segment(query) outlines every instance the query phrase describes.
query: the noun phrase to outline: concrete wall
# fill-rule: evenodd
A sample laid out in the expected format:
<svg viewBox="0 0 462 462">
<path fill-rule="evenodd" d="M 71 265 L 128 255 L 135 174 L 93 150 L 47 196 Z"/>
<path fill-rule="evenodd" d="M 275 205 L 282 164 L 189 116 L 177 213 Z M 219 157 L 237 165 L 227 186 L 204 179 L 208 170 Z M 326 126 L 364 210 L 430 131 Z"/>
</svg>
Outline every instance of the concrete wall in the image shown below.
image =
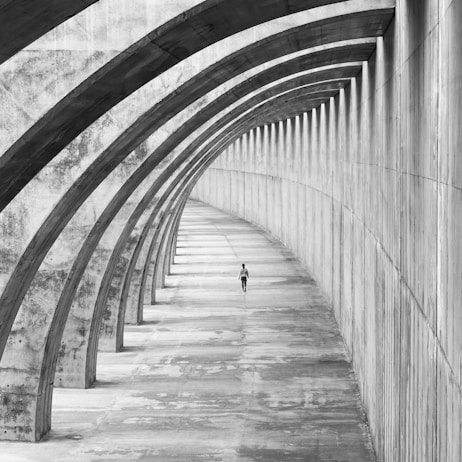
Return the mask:
<svg viewBox="0 0 462 462">
<path fill-rule="evenodd" d="M 174 215 L 167 219 L 158 238 L 149 224 L 157 200 L 168 200 L 151 222 L 160 227 L 162 213 L 180 209 L 196 168 L 214 154 L 201 146 L 215 136 L 217 146 L 256 123 L 256 115 L 227 128 L 244 99 L 248 109 L 283 90 L 280 86 L 255 94 L 271 82 L 327 64 L 338 66 L 331 80 L 350 77 L 338 64 L 348 64 L 351 72 L 393 15 L 393 0 L 303 0 L 215 1 L 210 15 L 200 7 L 191 19 L 183 14 L 171 36 L 164 30 L 160 47 L 151 49 L 151 39 L 132 47 L 134 42 L 185 9 L 203 3 L 199 0 L 164 1 L 161 8 L 152 8 L 151 1 L 101 0 L 0 64 L 0 177 L 2 181 L 0 197 L 0 321 L 1 379 L 0 438 L 37 439 L 48 429 L 51 397 L 55 359 L 59 361 L 56 385 L 87 386 L 94 378 L 97 335 L 88 337 L 110 297 L 98 298 L 102 287 L 116 291 L 113 310 L 102 327 L 111 332 L 111 350 L 122 344 L 123 314 L 133 322 L 139 321 L 139 285 L 148 286 L 147 299 L 155 299 L 155 282 L 162 284 L 164 261 L 150 264 L 147 254 L 164 257 L 173 239 Z M 330 296 L 352 356 L 382 460 L 461 460 L 460 447 L 460 340 L 461 220 L 460 101 L 461 90 L 460 1 L 399 0 L 396 22 L 358 78 L 331 103 L 301 117 L 254 130 L 231 146 L 221 162 L 209 171 L 197 195 L 263 225 L 295 250 Z M 260 118 L 299 112 L 305 101 L 299 92 L 293 108 L 280 95 Z M 308 83 L 300 74 L 285 90 Z M 163 59 L 171 55 L 176 59 L 162 67 Z M 46 412 L 35 403 L 46 400 Z M 6 2 L 5 11 L 18 2 Z M 70 320 L 61 339 L 69 311 Z"/>
<path fill-rule="evenodd" d="M 462 96 L 462 2 L 446 0 L 435 1 L 399 0 L 396 6 L 396 18 L 371 59 L 351 84 L 329 103 L 299 117 L 255 129 L 232 144 L 204 175 L 193 192 L 193 197 L 234 213 L 266 228 L 295 252 L 330 298 L 346 344 L 350 352 L 368 415 L 379 460 L 388 462 L 461 461 L 462 457 L 462 179 L 462 108 L 460 104 Z"/>
</svg>

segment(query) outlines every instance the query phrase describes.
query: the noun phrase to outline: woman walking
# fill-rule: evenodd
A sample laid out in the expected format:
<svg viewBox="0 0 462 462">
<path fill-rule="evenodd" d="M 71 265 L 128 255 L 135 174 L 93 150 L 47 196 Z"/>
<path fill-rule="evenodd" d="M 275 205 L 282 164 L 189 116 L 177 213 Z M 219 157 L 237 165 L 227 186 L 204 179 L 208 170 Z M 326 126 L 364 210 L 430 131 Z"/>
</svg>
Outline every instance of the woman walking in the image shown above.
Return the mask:
<svg viewBox="0 0 462 462">
<path fill-rule="evenodd" d="M 245 264 L 242 264 L 242 268 L 239 273 L 238 279 L 242 280 L 241 281 L 242 287 L 243 292 L 246 292 L 247 280 L 249 277 L 249 273 L 247 269 L 245 268 Z"/>
</svg>

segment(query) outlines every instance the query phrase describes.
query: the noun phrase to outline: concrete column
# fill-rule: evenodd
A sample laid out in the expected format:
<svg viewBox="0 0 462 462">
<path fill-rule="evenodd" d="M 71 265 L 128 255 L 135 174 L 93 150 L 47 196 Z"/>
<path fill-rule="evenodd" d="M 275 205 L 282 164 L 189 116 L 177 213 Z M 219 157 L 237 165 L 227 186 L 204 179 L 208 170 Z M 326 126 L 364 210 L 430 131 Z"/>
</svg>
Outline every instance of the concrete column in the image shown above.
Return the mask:
<svg viewBox="0 0 462 462">
<path fill-rule="evenodd" d="M 284 231 L 283 230 L 284 222 L 286 215 L 284 210 L 283 199 L 284 196 L 282 184 L 282 179 L 284 175 L 285 164 L 284 147 L 285 140 L 284 125 L 282 121 L 279 121 L 278 124 L 277 143 L 277 165 L 278 179 L 276 191 L 277 191 L 277 210 L 282 212 L 278 214 L 278 227 L 276 228 L 278 233 L 283 240 Z"/>
</svg>

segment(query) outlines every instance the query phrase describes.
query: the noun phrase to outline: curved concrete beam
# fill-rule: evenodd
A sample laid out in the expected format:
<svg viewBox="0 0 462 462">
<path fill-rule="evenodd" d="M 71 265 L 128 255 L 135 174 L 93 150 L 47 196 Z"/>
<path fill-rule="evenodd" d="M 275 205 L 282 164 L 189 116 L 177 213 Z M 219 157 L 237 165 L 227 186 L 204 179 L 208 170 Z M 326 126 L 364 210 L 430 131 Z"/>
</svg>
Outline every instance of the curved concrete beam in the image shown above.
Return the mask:
<svg viewBox="0 0 462 462">
<path fill-rule="evenodd" d="M 98 220 L 93 230 L 90 232 L 89 237 L 83 246 L 81 253 L 77 259 L 70 273 L 70 277 L 67 282 L 66 288 L 63 292 L 59 305 L 61 310 L 67 311 L 74 295 L 82 271 L 84 270 L 91 255 L 94 250 L 98 240 L 111 219 L 111 215 L 104 213 Z M 138 170 L 143 176 L 148 170 L 148 164 L 143 164 L 142 168 Z M 141 181 L 139 175 L 138 178 L 132 177 L 132 184 L 136 184 L 137 181 Z M 117 210 L 113 207 L 108 207 L 111 214 L 117 213 Z M 74 291 L 70 295 L 67 293 L 69 288 Z M 165 149 L 167 150 L 172 149 L 172 144 Z M 92 331 L 95 329 L 88 329 L 84 328 L 84 331 Z M 149 198 L 144 200 L 145 203 L 152 199 Z M 99 319 L 100 314 L 94 316 Z M 86 377 L 92 377 L 95 376 L 91 374 Z M 49 345 L 48 350 L 53 350 Z M 53 332 L 56 332 L 56 328 L 53 328 Z M 101 321 L 97 320 L 96 325 Z M 63 301 L 67 299 L 67 303 Z M 88 383 L 87 379 L 84 383 Z"/>
<path fill-rule="evenodd" d="M 78 272 L 74 267 L 71 272 L 72 276 L 67 282 L 69 282 L 68 283 L 67 287 L 71 287 L 75 286 L 76 283 L 75 276 Z M 88 242 L 82 247 L 82 251 L 86 252 L 86 253 L 90 255 L 94 248 Z M 90 232 L 90 238 L 88 239 L 93 239 L 96 235 L 95 231 Z M 80 259 L 75 260 L 78 261 L 82 264 L 81 268 L 84 268 L 85 263 Z M 90 331 L 98 332 L 98 329 L 90 329 Z M 100 219 L 98 220 L 98 224 L 105 221 Z M 52 350 L 52 349 L 49 345 L 47 348 L 48 351 Z M 54 333 L 56 333 L 56 329 L 55 327 L 52 329 Z M 145 168 L 144 168 L 140 170 L 144 170 L 145 172 Z"/>
<path fill-rule="evenodd" d="M 71 92 L 52 109 L 4 154 L 0 160 L 0 173 L 4 181 L 5 186 L 0 196 L 0 211 L 41 168 L 56 155 L 74 138 L 99 117 L 143 85 L 184 59 L 206 47 L 240 31 L 279 17 L 331 3 L 339 3 L 341 0 L 301 0 L 293 4 L 280 0 L 235 0 L 231 2 L 223 0 L 208 0 L 167 22 L 134 44 L 103 67 Z"/>
<path fill-rule="evenodd" d="M 50 353 L 56 350 L 59 344 L 65 320 L 67 316 L 67 312 L 63 311 L 63 306 L 60 302 L 58 311 L 53 318 L 53 324 L 50 328 L 50 333 L 53 333 L 48 338 L 46 349 L 49 352 L 46 361 L 53 361 L 56 355 Z M 135 175 L 131 177 L 130 181 L 133 189 L 139 183 L 140 177 Z M 72 277 L 67 282 L 75 283 L 74 276 L 79 273 L 74 269 L 71 271 Z M 85 244 L 84 249 L 88 252 L 87 256 L 91 254 L 92 245 Z M 146 162 L 140 172 L 149 172 Z M 153 156 L 154 160 L 154 163 L 160 161 L 159 157 Z M 108 214 L 113 214 L 117 212 L 113 209 L 108 212 Z M 208 114 L 207 114 L 202 118 L 202 120 L 208 120 Z M 94 238 L 97 235 L 93 232 L 89 234 Z M 193 130 L 196 124 L 192 123 L 190 125 Z M 170 151 L 171 147 L 170 145 L 167 149 L 166 154 Z M 44 365 L 44 370 L 49 370 L 49 367 Z M 42 395 L 46 396 L 45 390 L 42 390 Z M 100 217 L 99 224 L 104 223 Z M 49 342 L 54 342 L 54 345 L 50 345 Z M 85 267 L 80 267 L 82 271 Z M 153 162 L 152 158 L 150 162 Z M 50 382 L 44 381 L 48 383 Z"/>
<path fill-rule="evenodd" d="M 71 272 L 71 277 L 69 281 L 72 284 L 70 285 L 76 287 L 78 283 L 78 282 L 75 278 L 75 276 L 79 274 L 79 273 L 75 271 L 75 269 L 74 268 Z M 99 227 L 107 221 L 99 219 L 98 222 Z M 85 243 L 84 248 L 89 249 L 93 249 L 93 247 L 94 246 L 86 244 Z M 100 235 L 99 232 L 92 231 L 90 235 L 93 236 Z M 121 259 L 127 261 L 128 258 L 130 258 L 129 256 L 125 257 L 125 256 Z M 112 283 L 111 285 L 112 289 L 111 290 L 111 294 L 114 290 L 114 287 Z M 123 300 L 127 294 L 121 296 Z M 124 285 L 128 287 L 127 283 L 125 281 Z M 134 240 L 131 236 L 130 241 Z M 315 89 L 313 86 L 312 90 L 314 91 Z M 112 350 L 115 348 L 113 347 L 110 349 Z M 304 76 L 306 77 L 304 78 L 308 77 L 310 76 Z M 337 81 L 337 85 L 339 84 Z M 120 272 L 118 269 L 118 273 Z"/>
<path fill-rule="evenodd" d="M 170 264 L 170 256 L 173 239 L 174 228 L 172 226 L 167 236 L 163 236 L 166 240 L 165 244 L 161 242 L 157 247 L 157 253 L 153 248 L 153 242 L 151 244 L 143 273 L 145 276 L 149 272 L 148 268 L 150 264 L 151 257 L 153 253 L 157 255 L 154 259 L 155 263 L 156 261 L 154 274 L 152 278 L 152 299 L 154 295 L 156 284 L 164 277 Z M 185 188 L 189 191 L 208 166 L 223 149 L 221 145 L 219 148 L 215 148 L 210 158 L 200 159 L 204 155 L 201 150 L 200 154 L 195 157 L 199 157 L 199 175 L 195 177 L 194 181 Z M 281 114 L 279 105 L 276 110 L 277 114 L 273 117 L 280 118 L 285 118 L 295 110 L 299 112 L 305 108 L 307 103 L 303 102 L 299 109 L 294 109 L 294 102 L 297 98 L 291 99 L 289 98 L 287 102 L 287 111 Z M 145 278 L 140 285 L 140 294 L 138 300 L 139 306 L 136 308 L 141 311 L 144 299 L 143 290 L 146 284 Z M 155 275 L 159 267 L 162 269 L 162 273 L 161 278 L 157 279 Z M 241 126 L 237 134 L 231 135 L 233 138 L 241 136 L 243 130 Z M 225 144 L 230 143 L 227 136 L 225 141 L 219 140 L 215 140 L 213 144 L 220 142 Z M 163 263 L 158 263 L 158 258 L 162 259 Z M 247 129 L 245 120 L 244 122 L 244 130 Z M 183 192 L 183 202 L 188 198 L 185 198 Z M 302 93 L 299 97 L 304 98 Z"/>
<path fill-rule="evenodd" d="M 47 354 L 43 355 L 43 362 L 40 369 L 41 371 L 36 403 L 36 438 L 40 439 L 51 427 L 51 408 L 54 377 L 59 347 L 66 317 L 64 310 L 57 310 L 57 316 L 53 317 L 50 334 L 47 339 L 45 350 Z M 99 311 L 96 309 L 89 320 L 91 326 L 87 331 L 85 374 L 88 380 L 88 386 L 94 380 L 96 369 L 96 362 L 99 328 L 103 314 L 103 310 Z M 189 177 L 194 174 L 194 168 L 190 169 L 196 161 L 192 160 L 181 170 L 186 173 L 191 170 L 193 171 L 185 175 L 177 174 L 164 192 L 155 206 L 152 214 L 155 218 L 170 197 L 169 206 L 173 203 L 182 191 L 178 186 L 179 183 L 188 181 Z M 160 189 L 178 168 L 178 163 L 172 163 L 159 176 L 152 186 L 147 197 L 155 196 Z M 117 316 L 117 328 L 119 339 L 123 335 L 124 311 L 119 309 Z M 67 302 L 72 301 L 69 294 L 74 288 L 67 284 L 62 294 L 61 307 L 66 302 L 65 297 L 67 297 Z M 137 221 L 131 219 L 119 239 L 120 242 L 124 240 Z M 138 213 L 146 208 L 146 202 L 142 201 L 137 208 Z M 80 253 L 89 252 L 84 246 Z"/>
<path fill-rule="evenodd" d="M 46 393 L 43 393 L 43 396 L 46 396 Z M 194 126 L 194 128 L 195 128 L 195 127 Z M 41 395 L 42 395 L 42 394 L 41 393 Z"/>
<path fill-rule="evenodd" d="M 68 19 L 77 14 L 99 0 L 27 0 L 25 1 L 3 1 L 0 5 L 0 64 L 8 59 L 20 50 Z"/>
<path fill-rule="evenodd" d="M 108 265 L 99 291 L 96 311 L 103 312 L 108 299 L 109 290 L 113 291 L 117 287 L 119 292 L 122 288 L 123 282 L 119 280 L 119 282 L 113 281 L 117 268 L 117 279 L 120 279 L 120 275 L 119 260 L 127 261 L 130 257 L 126 255 L 121 258 L 121 253 L 125 247 L 129 234 L 125 234 L 118 242 L 113 252 L 110 263 Z M 163 152 L 170 152 L 183 138 L 191 133 L 191 129 L 188 129 L 186 124 L 181 130 L 184 134 L 172 144 L 167 141 L 156 151 Z M 144 209 L 144 206 L 137 208 L 137 213 L 130 218 L 129 223 L 126 228 L 130 234 L 136 221 L 138 221 Z M 335 95 L 342 84 L 337 82 L 335 83 L 326 83 L 322 86 L 328 89 L 327 97 Z M 139 182 L 145 177 L 152 167 L 148 167 L 144 164 L 131 178 L 137 178 Z M 98 236 L 109 223 L 104 220 L 99 219 L 98 224 L 99 229 L 98 232 L 91 233 L 92 237 Z M 319 87 L 313 86 L 312 90 L 304 89 L 303 95 L 318 91 Z M 173 162 L 179 164 L 185 160 L 181 155 Z M 149 197 L 142 200 L 148 204 L 153 198 Z M 84 248 L 93 248 L 85 243 Z M 76 285 L 76 281 L 72 281 L 72 286 Z M 194 123 L 192 125 L 192 132 L 195 128 Z M 154 157 L 160 156 L 156 153 Z M 282 98 L 287 99 L 288 95 Z M 277 88 L 272 91 L 277 92 Z M 168 146 L 166 151 L 164 146 Z"/>
<path fill-rule="evenodd" d="M 53 324 L 50 329 L 50 331 L 53 335 L 49 336 L 49 341 L 54 341 L 54 347 L 53 347 L 47 343 L 46 350 L 50 352 L 55 350 L 59 344 L 65 320 L 67 316 L 67 310 L 63 311 L 62 298 L 58 304 L 59 308 L 58 313 L 54 316 L 53 320 Z M 68 283 L 72 283 L 71 287 L 76 289 L 75 281 L 74 277 L 80 273 L 74 269 L 71 271 L 72 277 L 68 279 Z M 91 255 L 92 246 L 87 244 L 83 248 L 88 252 L 87 255 Z M 133 186 L 136 186 L 138 180 L 136 177 L 132 177 L 132 182 Z M 48 357 L 51 361 L 55 355 L 49 353 Z M 94 233 L 90 233 L 91 236 L 95 237 L 97 235 Z M 98 222 L 99 224 L 104 223 L 101 219 Z M 115 213 L 114 208 L 110 213 Z M 81 267 L 80 270 L 82 271 L 85 267 Z M 49 369 L 48 367 L 45 367 L 45 371 Z M 62 295 L 66 294 L 65 290 Z M 44 397 L 47 393 L 43 393 Z M 66 286 L 69 287 L 69 284 Z"/>
<path fill-rule="evenodd" d="M 79 193 L 80 195 L 80 192 L 83 190 L 80 190 Z M 51 243 L 51 239 L 49 242 Z M 35 260 L 36 262 L 39 260 Z M 85 190 L 85 189 L 86 188 L 82 189 Z M 76 191 L 76 189 L 73 190 Z M 64 217 L 59 217 L 62 218 Z M 25 286 L 24 287 L 25 289 Z"/>
<path fill-rule="evenodd" d="M 137 287 L 139 286 L 140 270 L 135 277 L 133 274 L 138 263 L 137 261 L 139 254 L 141 251 L 140 245 L 143 245 L 143 238 L 147 233 L 150 225 L 147 224 L 139 240 L 136 244 L 135 251 L 131 257 L 124 255 L 123 260 L 131 259 L 130 260 L 124 280 L 121 298 L 121 303 L 126 304 L 129 297 L 129 294 L 133 292 L 133 284 Z M 335 80 L 337 81 L 323 82 L 316 85 L 309 85 L 309 91 L 312 92 L 331 90 L 337 91 L 349 82 L 349 80 Z M 283 88 L 292 90 L 304 86 L 306 82 L 311 83 L 312 79 L 312 75 L 305 75 L 291 80 L 284 83 Z M 132 310 L 127 311 L 127 317 L 132 311 L 134 312 L 129 318 L 131 323 L 138 323 L 141 319 L 142 303 L 137 302 L 137 306 Z M 290 94 L 288 92 L 286 96 L 290 98 Z M 133 236 L 128 240 L 132 242 Z M 152 292 L 151 300 L 154 296 L 154 293 Z M 113 292 L 114 287 L 111 283 L 112 290 Z M 137 282 L 134 284 L 134 280 Z"/>
<path fill-rule="evenodd" d="M 158 201 L 152 213 L 153 219 L 157 216 L 167 200 L 166 211 L 160 221 L 159 226 L 162 226 L 175 202 L 184 197 L 184 191 L 187 190 L 189 195 L 188 183 L 194 185 L 198 178 L 198 174 L 202 167 L 200 159 L 194 158 L 184 165 L 181 171 L 177 172 L 180 162 L 172 162 L 153 184 L 149 195 L 155 195 L 165 182 L 169 178 L 176 172 L 173 179 Z M 45 350 L 48 354 L 44 356 L 44 361 L 42 365 L 36 404 L 36 411 L 37 435 L 42 435 L 48 431 L 51 425 L 51 405 L 53 388 L 52 384 L 54 376 L 57 354 L 57 348 L 59 348 L 60 338 L 57 334 L 57 324 L 50 328 L 55 335 L 49 336 Z M 86 373 L 91 377 L 95 377 L 98 336 L 99 336 L 99 326 L 103 313 L 96 310 L 91 320 L 92 326 L 88 331 Z M 124 315 L 123 309 L 119 309 L 118 313 L 117 334 L 119 338 L 123 335 Z M 132 219 L 127 225 L 119 240 L 121 243 L 135 223 Z M 137 207 L 140 211 L 147 206 L 143 202 Z M 170 236 L 171 226 L 167 225 L 166 229 Z M 151 223 L 146 226 L 150 227 Z"/>
<path fill-rule="evenodd" d="M 232 3 L 209 0 L 167 23 L 132 46 L 86 80 L 62 100 L 16 142 L 0 159 L 0 174 L 4 182 L 0 197 L 0 211 L 21 190 L 40 169 L 54 157 L 73 139 L 105 112 L 146 83 L 186 57 L 223 38 L 244 29 L 274 18 L 317 6 L 339 1 L 301 0 L 293 9 L 287 7 L 287 3 L 280 0 L 256 0 L 250 3 L 245 0 L 238 0 Z M 350 16 L 348 23 L 341 28 L 333 18 L 310 25 L 296 44 L 283 43 L 289 34 L 284 33 L 273 39 L 277 44 L 271 58 L 285 54 L 287 47 L 292 49 L 303 48 L 316 44 L 342 40 L 344 33 L 343 27 L 361 33 L 365 29 L 375 29 L 377 35 L 383 33 L 391 18 L 394 4 L 393 0 L 377 0 L 372 7 L 379 4 L 380 8 L 367 10 Z M 260 62 L 269 58 L 265 55 L 259 58 Z M 268 2 L 274 4 L 274 8 L 269 8 Z M 212 8 L 206 9 L 213 3 L 218 3 Z M 266 4 L 258 10 L 260 2 Z M 239 10 L 239 16 L 231 13 Z"/>
<path fill-rule="evenodd" d="M 200 170 L 200 174 L 202 174 L 203 169 L 207 167 L 214 158 L 206 159 L 201 159 L 200 156 L 204 156 L 201 154 L 195 157 L 199 157 L 198 164 Z M 242 135 L 243 130 L 247 130 L 247 122 L 245 119 L 243 123 L 242 119 L 240 122 L 240 131 L 236 134 L 234 134 L 234 137 Z M 279 118 L 285 118 L 287 114 L 283 113 L 281 114 L 279 105 L 275 109 L 273 106 L 273 112 L 276 111 Z M 223 147 L 218 147 L 218 153 L 216 147 L 213 152 L 213 156 L 219 155 Z M 293 111 L 293 100 L 289 100 L 287 105 L 290 111 Z M 150 259 L 151 254 L 152 256 L 152 249 L 150 249 L 149 254 L 146 265 L 149 265 Z M 164 258 L 168 257 L 167 253 L 170 252 L 166 246 Z M 169 260 L 166 260 L 162 266 L 164 266 L 164 272 Z M 153 284 L 155 285 L 156 279 L 154 276 L 153 280 Z M 140 297 L 140 304 L 142 304 L 143 297 Z M 192 186 L 191 184 L 187 188 L 189 191 Z M 306 106 L 307 102 L 304 102 L 302 106 Z M 214 140 L 213 144 L 217 144 L 217 140 Z M 158 247 L 158 253 L 162 246 Z M 148 272 L 146 267 L 144 273 Z M 224 143 L 230 142 L 227 139 Z M 219 139 L 219 142 L 223 143 L 223 141 Z M 169 235 L 172 236 L 171 234 L 172 230 L 171 230 Z M 301 95 L 302 99 L 305 95 Z M 138 309 L 142 309 L 139 306 Z M 159 265 L 157 263 L 157 268 Z M 152 242 L 151 245 L 152 248 Z"/>
<path fill-rule="evenodd" d="M 100 288 L 99 297 L 100 300 L 95 310 L 92 323 L 93 328 L 87 329 L 91 337 L 89 344 L 94 346 L 87 351 L 93 351 L 93 358 L 87 363 L 95 365 L 96 357 L 96 346 L 99 329 L 94 326 L 99 326 L 105 308 L 104 301 L 107 296 L 107 291 L 120 254 L 124 248 L 136 221 L 146 206 L 153 197 L 154 189 L 145 196 L 143 202 L 129 221 L 116 246 L 105 274 L 105 283 L 102 284 L 104 293 Z M 65 307 L 69 308 L 72 298 L 75 293 L 75 288 L 78 283 L 78 274 L 85 269 L 88 259 L 96 247 L 98 238 L 104 230 L 100 228 L 108 225 L 108 214 L 105 218 L 100 217 L 94 229 L 90 234 L 89 240 L 82 247 L 81 254 L 76 260 L 75 267 L 71 272 L 72 276 L 66 283 L 67 290 L 62 292 L 68 294 L 62 300 L 68 299 L 66 303 L 59 306 L 59 310 L 62 314 L 66 312 Z M 207 135 L 198 140 L 194 143 L 168 167 L 168 176 L 180 166 L 187 158 L 192 149 L 198 146 L 211 134 L 215 133 L 216 127 L 213 127 Z M 140 181 L 140 175 L 144 175 L 147 170 L 147 164 L 144 164 L 139 170 L 138 178 L 132 177 L 132 181 Z M 169 143 L 165 143 L 164 151 L 168 151 L 172 149 L 173 145 Z M 113 207 L 108 207 L 107 213 L 112 214 L 116 213 Z M 92 367 L 89 373 L 90 378 L 95 375 Z M 52 352 L 54 349 L 51 344 L 47 349 Z M 48 341 L 57 342 L 56 336 Z M 115 318 L 119 319 L 119 329 L 121 317 L 118 314 Z M 121 343 L 120 336 L 117 344 Z M 56 328 L 52 329 L 56 334 Z M 81 256 L 86 254 L 86 258 Z"/>
<path fill-rule="evenodd" d="M 9 318 L 1 323 L 0 331 L 9 331 L 15 316 L 17 309 L 28 286 L 27 281 L 31 279 L 56 237 L 64 227 L 73 214 L 95 188 L 101 179 L 101 175 L 106 176 L 126 154 L 123 149 L 125 145 L 117 147 L 122 150 L 122 156 L 118 155 L 114 150 L 108 149 L 104 157 L 98 159 L 64 196 L 38 232 L 21 259 L 27 267 L 23 267 L 20 261 L 3 294 L 0 304 L 9 307 L 1 313 L 3 319 Z M 7 338 L 0 336 L 0 351 L 2 351 Z M 16 280 L 22 280 L 22 285 L 15 284 Z M 29 253 L 35 254 L 34 258 L 30 258 Z M 87 178 L 93 179 L 89 185 Z M 25 270 L 29 275 L 27 279 L 25 276 Z M 224 106 L 228 104 L 220 99 Z M 18 279 L 19 272 L 23 274 Z"/>
<path fill-rule="evenodd" d="M 115 57 L 154 29 L 202 2 L 204 0 L 163 0 L 161 9 L 151 0 L 99 0 L 88 8 L 51 30 L 0 66 L 0 107 L 0 154 L 4 153 L 52 108 L 70 92 Z M 149 83 L 100 118 L 72 142 L 60 154 L 57 163 L 84 138 L 88 143 L 98 138 L 108 139 L 113 129 L 117 130 L 117 115 L 123 113 L 129 119 L 133 102 L 141 108 L 145 102 L 144 111 L 152 105 L 147 103 L 152 95 L 159 100 L 181 83 L 174 78 L 179 74 L 193 76 L 191 63 L 201 62 L 209 57 L 218 46 L 214 45 L 185 60 Z M 284 21 L 277 19 L 271 22 L 275 28 Z M 298 19 L 307 16 L 306 11 L 295 15 Z M 249 31 L 242 31 L 237 36 L 249 36 Z M 232 40 L 226 39 L 220 42 L 224 47 Z M 42 170 L 34 179 L 34 183 L 44 174 Z M 266 26 L 253 28 L 261 32 Z M 101 130 L 104 125 L 104 134 L 97 135 Z M 87 138 L 92 131 L 92 140 Z"/>
<path fill-rule="evenodd" d="M 163 201 L 158 201 L 151 213 L 148 203 L 153 201 L 156 193 L 151 189 L 136 208 L 120 235 L 115 245 L 103 276 L 95 305 L 94 314 L 95 321 L 91 324 L 100 324 L 104 313 L 105 316 L 103 327 L 106 333 L 105 338 L 100 338 L 99 351 L 119 351 L 123 345 L 123 332 L 126 319 L 126 298 L 128 294 L 124 289 L 129 290 L 130 280 L 137 248 L 142 245 L 154 221 L 157 217 L 163 205 Z M 163 196 L 171 194 L 175 197 L 179 192 L 173 192 L 181 178 L 177 171 L 181 167 L 182 174 L 186 178 L 190 175 L 189 170 L 194 167 L 194 162 L 187 163 L 187 167 L 182 168 L 185 159 L 177 159 L 165 168 L 167 169 L 161 174 L 162 179 L 161 186 L 168 180 L 171 180 Z M 134 233 L 135 227 L 143 215 L 149 215 L 140 233 Z M 97 329 L 89 332 L 91 337 L 100 335 Z M 162 224 L 167 212 L 163 212 Z M 92 345 L 98 342 L 91 341 Z"/>
<path fill-rule="evenodd" d="M 165 255 L 165 259 L 166 259 L 164 271 L 166 276 L 171 275 L 171 268 L 174 262 L 174 257 L 176 249 L 177 237 L 180 224 L 185 207 L 188 200 L 191 194 L 192 186 L 190 186 L 186 192 L 179 207 L 178 208 L 175 219 L 172 225 L 171 233 L 166 246 Z M 197 181 L 192 182 L 193 185 L 197 184 Z M 201 174 L 197 180 L 201 179 L 200 178 Z"/>
<path fill-rule="evenodd" d="M 156 255 L 154 259 L 154 267 L 151 291 L 152 293 L 159 289 L 165 288 L 165 278 L 167 270 L 166 266 L 167 264 L 167 256 L 169 243 L 172 238 L 172 234 L 175 228 L 175 222 L 178 217 L 179 211 L 179 207 L 183 204 L 190 193 L 190 187 L 188 187 L 181 191 L 175 208 L 172 206 L 170 217 L 160 238 L 160 240 Z M 194 184 L 200 176 L 200 165 L 195 173 L 195 176 L 188 182 Z"/>
</svg>

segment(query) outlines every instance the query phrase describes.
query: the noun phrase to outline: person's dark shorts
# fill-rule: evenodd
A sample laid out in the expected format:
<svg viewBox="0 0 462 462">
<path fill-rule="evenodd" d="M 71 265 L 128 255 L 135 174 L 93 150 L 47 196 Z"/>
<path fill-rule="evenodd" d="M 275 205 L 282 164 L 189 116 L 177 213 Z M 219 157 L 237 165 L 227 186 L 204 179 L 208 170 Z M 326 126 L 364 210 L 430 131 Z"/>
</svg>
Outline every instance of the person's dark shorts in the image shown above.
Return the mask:
<svg viewBox="0 0 462 462">
<path fill-rule="evenodd" d="M 248 281 L 247 280 L 247 277 L 241 277 L 241 281 L 244 282 Z"/>
</svg>

